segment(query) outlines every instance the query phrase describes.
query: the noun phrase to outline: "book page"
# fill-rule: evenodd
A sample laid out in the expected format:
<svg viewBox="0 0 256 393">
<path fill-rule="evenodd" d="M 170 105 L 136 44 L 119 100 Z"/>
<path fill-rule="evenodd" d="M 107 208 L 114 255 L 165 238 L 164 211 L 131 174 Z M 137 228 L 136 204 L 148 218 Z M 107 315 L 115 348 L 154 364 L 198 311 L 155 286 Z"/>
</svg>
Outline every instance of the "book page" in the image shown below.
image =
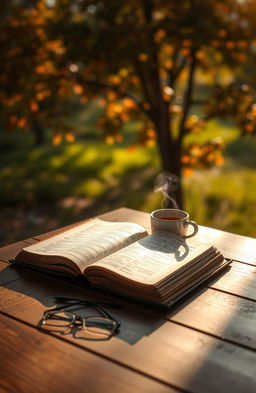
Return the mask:
<svg viewBox="0 0 256 393">
<path fill-rule="evenodd" d="M 24 248 L 24 251 L 42 255 L 53 256 L 62 256 L 70 259 L 78 265 L 82 271 L 91 263 L 96 261 L 125 246 L 141 238 L 147 234 L 144 228 L 137 224 L 126 222 L 110 222 L 97 219 L 93 219 L 70 230 L 64 232 L 60 234 L 31 246 Z"/>
<path fill-rule="evenodd" d="M 146 284 L 153 284 L 164 278 L 167 274 L 171 274 L 202 253 L 210 248 L 209 246 L 197 247 L 190 247 L 177 236 L 166 232 L 157 232 L 138 241 L 95 263 L 88 268 L 88 277 L 90 277 L 90 271 L 95 271 L 95 267 L 101 267 L 115 272 L 131 280 Z"/>
</svg>

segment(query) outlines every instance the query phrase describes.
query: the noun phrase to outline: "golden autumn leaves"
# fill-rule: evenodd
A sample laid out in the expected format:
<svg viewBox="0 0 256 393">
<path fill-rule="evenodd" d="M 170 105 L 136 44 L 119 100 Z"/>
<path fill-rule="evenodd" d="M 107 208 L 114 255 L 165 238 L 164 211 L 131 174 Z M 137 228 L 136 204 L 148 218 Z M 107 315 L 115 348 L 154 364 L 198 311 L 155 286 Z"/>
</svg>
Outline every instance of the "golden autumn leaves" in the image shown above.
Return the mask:
<svg viewBox="0 0 256 393">
<path fill-rule="evenodd" d="M 208 110 L 206 118 L 194 111 L 192 100 L 194 92 L 190 91 L 191 98 L 186 102 L 186 92 L 190 77 L 194 79 L 196 87 L 201 84 L 198 68 L 214 79 L 226 55 L 240 65 L 246 61 L 249 52 L 255 50 L 255 43 L 241 36 L 238 40 L 223 24 L 218 27 L 213 26 L 209 40 L 204 41 L 200 34 L 194 34 L 196 30 L 191 22 L 181 28 L 177 21 L 176 35 L 172 33 L 172 26 L 164 22 L 169 18 L 177 15 L 182 21 L 187 14 L 189 2 L 181 2 L 172 9 L 173 5 L 168 2 L 160 2 L 152 12 L 152 22 L 148 28 L 140 2 L 135 6 L 138 17 L 136 27 L 131 37 L 123 35 L 121 40 L 112 33 L 112 27 L 115 31 L 126 31 L 129 21 L 134 15 L 129 15 L 130 4 L 118 5 L 121 14 L 117 14 L 117 20 L 100 20 L 101 24 L 97 24 L 97 5 L 93 5 L 73 11 L 69 0 L 65 1 L 60 9 L 48 7 L 47 2 L 39 0 L 32 6 L 21 11 L 19 18 L 12 16 L 9 20 L 9 26 L 15 34 L 32 32 L 33 42 L 22 40 L 20 45 L 10 47 L 7 53 L 8 61 L 14 62 L 28 51 L 31 55 L 20 79 L 20 90 L 3 98 L 8 110 L 8 123 L 11 128 L 29 129 L 34 119 L 44 122 L 44 127 L 50 127 L 53 131 L 52 144 L 57 145 L 65 141 L 72 143 L 75 139 L 75 131 L 65 124 L 65 106 L 68 101 L 84 105 L 93 100 L 102 108 L 102 116 L 96 124 L 103 130 L 103 138 L 107 145 L 123 142 L 122 126 L 131 121 L 140 121 L 141 125 L 137 140 L 128 150 L 132 150 L 139 146 L 155 147 L 161 134 L 158 116 L 163 105 L 173 142 L 179 135 L 196 134 L 203 132 L 211 115 L 227 114 L 235 108 L 237 124 L 248 134 L 255 133 L 256 119 L 254 103 L 245 95 L 241 96 L 241 100 L 234 96 L 234 102 L 239 102 L 239 107 L 230 101 L 232 95 L 224 95 L 208 101 Z M 207 166 L 211 164 L 221 165 L 224 161 L 221 153 L 223 145 L 215 140 L 205 144 L 184 144 L 181 161 L 186 174 L 191 173 L 192 168 Z M 70 15 L 71 20 L 70 29 L 61 36 L 58 25 L 56 36 L 48 35 L 48 21 L 58 21 L 61 15 L 65 24 L 70 21 L 65 19 L 66 15 Z M 101 31 L 98 26 L 104 26 L 104 35 L 100 45 L 94 43 L 94 34 L 87 39 L 85 32 L 89 34 L 90 30 L 78 30 L 86 20 L 86 16 L 100 38 Z M 231 12 L 230 5 L 220 2 L 206 4 L 209 10 L 226 18 Z M 108 63 L 108 51 L 112 45 L 122 51 L 122 58 L 115 57 L 113 62 Z M 78 38 L 82 44 L 82 56 L 73 57 L 76 44 L 74 31 L 83 32 Z M 191 68 L 193 60 L 198 67 L 191 77 Z M 157 68 L 158 87 L 152 76 Z M 61 13 L 63 6 L 68 13 Z M 67 52 L 71 46 L 72 56 Z M 105 53 L 101 47 L 106 44 Z M 91 48 L 87 55 L 87 45 Z"/>
</svg>

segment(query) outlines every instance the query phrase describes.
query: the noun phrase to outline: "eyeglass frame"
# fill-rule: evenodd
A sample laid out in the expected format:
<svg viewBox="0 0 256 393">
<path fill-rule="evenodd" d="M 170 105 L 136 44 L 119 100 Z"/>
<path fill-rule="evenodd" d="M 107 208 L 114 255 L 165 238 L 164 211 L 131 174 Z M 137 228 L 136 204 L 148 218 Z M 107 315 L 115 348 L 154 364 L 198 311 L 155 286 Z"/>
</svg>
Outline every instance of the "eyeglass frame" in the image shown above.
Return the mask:
<svg viewBox="0 0 256 393">
<path fill-rule="evenodd" d="M 105 302 L 97 302 L 65 297 L 60 296 L 54 298 L 56 303 L 64 303 L 63 305 L 57 306 L 53 309 L 49 309 L 44 312 L 42 320 L 42 325 L 46 324 L 45 321 L 47 317 L 51 317 L 49 319 L 61 320 L 65 320 L 68 322 L 66 326 L 70 329 L 82 327 L 86 330 L 86 320 L 93 318 L 99 318 L 99 316 L 94 316 L 83 317 L 77 314 L 73 311 L 66 310 L 71 307 L 78 306 L 90 306 L 95 308 L 101 315 L 101 317 L 111 320 L 113 324 L 112 329 L 104 329 L 109 332 L 108 338 L 110 338 L 117 333 L 121 323 L 115 318 L 104 308 L 102 306 L 114 308 L 120 308 L 120 304 Z M 62 311 L 66 311 L 73 318 L 64 318 L 59 316 L 56 318 L 54 318 L 55 314 Z"/>
</svg>

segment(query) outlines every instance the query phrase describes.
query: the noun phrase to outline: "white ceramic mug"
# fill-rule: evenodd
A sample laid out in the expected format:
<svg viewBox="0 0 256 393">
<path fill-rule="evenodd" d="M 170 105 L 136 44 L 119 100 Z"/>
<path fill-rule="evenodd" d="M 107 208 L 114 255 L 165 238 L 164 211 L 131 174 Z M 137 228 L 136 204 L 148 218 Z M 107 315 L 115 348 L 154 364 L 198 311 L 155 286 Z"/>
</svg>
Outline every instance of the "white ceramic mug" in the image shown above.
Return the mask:
<svg viewBox="0 0 256 393">
<path fill-rule="evenodd" d="M 163 208 L 164 209 L 159 209 L 151 212 L 151 229 L 152 233 L 159 231 L 166 231 L 174 233 L 181 237 L 185 239 L 189 238 L 195 235 L 198 231 L 198 225 L 193 221 L 189 221 L 189 214 L 183 210 Z M 187 234 L 189 225 L 193 227 L 193 233 Z"/>
</svg>

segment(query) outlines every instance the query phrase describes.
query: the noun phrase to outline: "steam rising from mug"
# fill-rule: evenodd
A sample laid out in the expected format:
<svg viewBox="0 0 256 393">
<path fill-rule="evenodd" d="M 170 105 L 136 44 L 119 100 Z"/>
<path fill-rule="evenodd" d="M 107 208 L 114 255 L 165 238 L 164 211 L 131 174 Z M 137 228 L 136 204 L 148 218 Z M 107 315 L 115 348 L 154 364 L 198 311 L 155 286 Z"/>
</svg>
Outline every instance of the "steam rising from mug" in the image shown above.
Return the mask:
<svg viewBox="0 0 256 393">
<path fill-rule="evenodd" d="M 154 189 L 154 192 L 162 192 L 163 196 L 163 199 L 161 203 L 162 208 L 167 207 L 169 200 L 172 204 L 173 208 L 179 208 L 175 199 L 175 190 L 176 190 L 178 186 L 179 180 L 178 176 L 169 172 L 162 172 L 157 176 Z"/>
</svg>

